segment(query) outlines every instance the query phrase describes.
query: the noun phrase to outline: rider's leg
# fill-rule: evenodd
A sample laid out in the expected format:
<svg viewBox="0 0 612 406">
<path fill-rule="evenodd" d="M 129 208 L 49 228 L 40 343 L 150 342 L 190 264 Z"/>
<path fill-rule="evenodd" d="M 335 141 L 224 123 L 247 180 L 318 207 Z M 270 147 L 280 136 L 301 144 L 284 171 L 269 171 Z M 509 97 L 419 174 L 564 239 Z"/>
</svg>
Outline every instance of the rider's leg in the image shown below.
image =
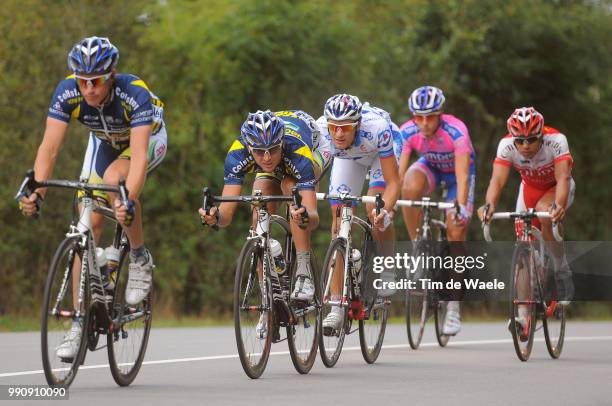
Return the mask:
<svg viewBox="0 0 612 406">
<path fill-rule="evenodd" d="M 434 176 L 429 167 L 418 161 L 411 165 L 407 172 L 403 181 L 401 193 L 402 199 L 413 200 L 420 200 L 423 196 L 430 195 L 433 191 L 436 184 Z M 402 207 L 402 214 L 411 240 L 416 240 L 417 236 L 417 230 L 422 221 L 422 210 L 419 208 Z"/>
</svg>

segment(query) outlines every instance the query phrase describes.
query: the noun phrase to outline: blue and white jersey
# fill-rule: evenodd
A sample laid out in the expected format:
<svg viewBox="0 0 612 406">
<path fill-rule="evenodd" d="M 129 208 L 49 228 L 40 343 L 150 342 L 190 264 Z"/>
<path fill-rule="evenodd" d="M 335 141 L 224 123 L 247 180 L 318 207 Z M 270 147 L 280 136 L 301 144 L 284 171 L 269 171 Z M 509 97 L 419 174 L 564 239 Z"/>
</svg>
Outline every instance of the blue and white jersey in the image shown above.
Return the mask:
<svg viewBox="0 0 612 406">
<path fill-rule="evenodd" d="M 59 83 L 51 100 L 48 112 L 48 117 L 67 122 L 72 118 L 76 119 L 89 128 L 94 135 L 104 141 L 119 144 L 128 144 L 131 128 L 146 125 L 153 125 L 152 134 L 157 134 L 163 126 L 163 104 L 148 88 L 144 81 L 134 75 L 128 74 L 116 74 L 110 92 L 110 100 L 103 106 L 98 108 L 87 104 L 81 94 L 75 78 L 74 73 Z"/>
<path fill-rule="evenodd" d="M 394 156 L 394 139 L 390 116 L 386 111 L 369 105 L 368 103 L 364 103 L 362 111 L 362 116 L 360 125 L 356 134 L 355 141 L 352 146 L 344 150 L 336 148 L 329 133 L 326 118 L 322 115 L 317 121 L 323 137 L 329 142 L 332 156 L 338 159 L 347 159 L 355 161 L 363 165 L 369 166 L 374 162 L 376 158 L 386 158 Z"/>
</svg>

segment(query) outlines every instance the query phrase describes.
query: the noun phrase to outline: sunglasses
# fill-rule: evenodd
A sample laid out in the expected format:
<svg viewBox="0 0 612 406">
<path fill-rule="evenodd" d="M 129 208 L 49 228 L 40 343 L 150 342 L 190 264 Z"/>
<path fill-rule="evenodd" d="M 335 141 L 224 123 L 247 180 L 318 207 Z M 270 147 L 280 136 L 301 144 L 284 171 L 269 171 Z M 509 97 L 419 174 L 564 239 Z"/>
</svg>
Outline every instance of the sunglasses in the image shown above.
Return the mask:
<svg viewBox="0 0 612 406">
<path fill-rule="evenodd" d="M 270 156 L 280 151 L 282 145 L 278 144 L 269 148 L 251 148 L 251 152 L 255 155 L 259 157 L 263 157 L 267 152 Z"/>
<path fill-rule="evenodd" d="M 360 123 L 356 122 L 351 123 L 343 124 L 338 124 L 328 123 L 328 128 L 330 132 L 334 133 L 338 131 L 338 129 L 343 132 L 349 130 L 350 128 L 354 128 Z"/>
<path fill-rule="evenodd" d="M 108 81 L 112 74 L 112 72 L 107 74 L 93 77 L 83 77 L 75 75 L 75 77 L 79 86 L 84 88 L 89 87 L 96 87 L 101 86 Z"/>
<path fill-rule="evenodd" d="M 526 145 L 531 145 L 539 140 L 539 137 L 537 136 L 529 136 L 531 137 L 523 138 L 513 138 L 513 141 L 515 144 L 522 145 L 528 144 Z"/>
<path fill-rule="evenodd" d="M 420 123 L 432 121 L 439 117 L 439 114 L 431 114 L 427 115 L 415 115 L 413 116 L 413 120 Z"/>
</svg>

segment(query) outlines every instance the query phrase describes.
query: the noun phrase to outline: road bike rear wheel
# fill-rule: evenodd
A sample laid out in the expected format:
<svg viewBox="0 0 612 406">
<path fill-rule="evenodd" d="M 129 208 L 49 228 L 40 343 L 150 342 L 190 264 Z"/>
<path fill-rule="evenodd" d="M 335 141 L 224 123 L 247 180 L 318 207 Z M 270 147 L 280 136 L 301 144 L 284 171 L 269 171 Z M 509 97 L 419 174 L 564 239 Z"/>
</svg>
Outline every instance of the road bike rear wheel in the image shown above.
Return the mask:
<svg viewBox="0 0 612 406">
<path fill-rule="evenodd" d="M 311 252 L 310 268 L 311 272 L 312 282 L 315 287 L 315 292 L 312 300 L 307 302 L 301 301 L 290 301 L 289 305 L 296 319 L 287 326 L 287 334 L 290 353 L 293 364 L 297 371 L 302 374 L 307 374 L 311 369 L 316 359 L 318 346 L 320 318 L 320 289 L 313 255 Z M 296 280 L 297 260 L 293 262 L 291 291 L 292 291 Z"/>
<path fill-rule="evenodd" d="M 534 259 L 533 250 L 529 245 L 519 243 L 514 253 L 512 265 L 510 308 L 510 323 L 509 327 L 513 340 L 515 350 L 518 357 L 521 361 L 527 361 L 532 351 L 535 330 L 537 321 L 536 316 L 536 302 L 534 282 L 535 263 Z"/>
<path fill-rule="evenodd" d="M 322 304 L 319 321 L 319 347 L 322 361 L 326 367 L 331 368 L 336 364 L 340 356 L 346 333 L 346 327 L 348 324 L 348 313 L 346 307 L 339 303 L 332 304 L 328 302 L 332 299 L 330 289 L 325 290 L 328 285 L 331 287 L 332 276 L 341 271 L 345 263 L 346 249 L 345 241 L 341 239 L 336 239 L 331 242 L 324 259 L 320 282 L 321 286 Z M 323 321 L 332 310 L 336 311 L 340 305 L 343 313 L 342 321 L 338 329 L 328 328 L 324 332 L 323 325 Z M 334 297 L 334 301 L 340 301 L 340 297 Z"/>
<path fill-rule="evenodd" d="M 389 310 L 387 300 L 378 297 L 369 311 L 369 317 L 359 321 L 359 332 L 361 352 L 365 361 L 370 364 L 374 363 L 377 359 L 381 350 L 384 338 L 387 322 Z"/>
<path fill-rule="evenodd" d="M 389 307 L 390 301 L 376 296 L 374 291 L 374 297 L 370 299 L 367 294 L 361 299 L 370 303 L 365 313 L 367 317 L 359 321 L 359 332 L 361 352 L 365 361 L 370 364 L 374 363 L 377 359 L 380 353 L 384 339 L 389 311 Z M 371 234 L 368 229 L 365 234 L 362 251 L 363 255 L 362 262 L 361 278 L 363 278 L 361 290 L 363 296 L 367 290 L 367 286 L 372 282 L 368 276 L 372 274 L 370 264 L 376 252 Z"/>
<path fill-rule="evenodd" d="M 80 309 L 81 321 L 80 339 L 76 353 L 72 358 L 61 358 L 57 356 L 56 351 L 65 338 L 70 332 L 76 314 L 74 305 L 78 298 L 78 294 L 73 287 L 73 267 L 75 263 L 82 263 L 77 272 L 80 272 L 83 265 L 83 251 L 80 244 L 81 236 L 66 238 L 59 246 L 55 253 L 49 270 L 43 298 L 41 323 L 41 344 L 43 367 L 47 383 L 51 386 L 60 386 L 67 387 L 72 383 L 85 356 L 87 348 L 87 336 L 89 317 L 89 285 L 86 278 L 82 281 L 83 297 Z"/>
<path fill-rule="evenodd" d="M 272 339 L 272 322 L 271 297 L 264 297 L 263 285 L 259 282 L 258 267 L 262 267 L 263 249 L 260 245 L 259 239 L 248 239 L 244 245 L 240 254 L 236 270 L 234 289 L 234 316 L 235 334 L 240 361 L 245 372 L 250 378 L 255 379 L 259 378 L 265 370 L 269 356 Z M 256 331 L 260 318 L 264 324 L 264 328 Z M 268 287 L 267 293 L 270 294 L 270 287 Z"/>
<path fill-rule="evenodd" d="M 559 358 L 562 351 L 564 340 L 566 319 L 565 306 L 558 303 L 558 294 L 553 271 L 550 271 L 551 267 L 549 266 L 545 268 L 549 270 L 547 274 L 548 278 L 548 290 L 552 294 L 546 298 L 543 321 L 543 327 L 547 349 L 551 357 L 555 359 Z"/>
<path fill-rule="evenodd" d="M 429 276 L 430 273 L 425 263 L 415 270 L 411 269 L 408 277 L 414 286 L 414 288 L 406 289 L 405 300 L 406 325 L 409 344 L 412 349 L 418 349 L 422 340 L 428 316 L 428 304 L 430 292 L 428 291 L 427 286 L 422 285 L 420 279 L 431 279 Z M 413 256 L 427 258 L 427 248 L 424 241 L 419 241 L 414 252 Z"/>
<path fill-rule="evenodd" d="M 448 302 L 444 301 L 437 300 L 433 302 L 434 311 L 435 325 L 435 329 L 437 341 L 440 347 L 444 347 L 447 345 L 450 336 L 443 334 L 443 326 L 446 315 L 447 307 Z"/>
<path fill-rule="evenodd" d="M 152 322 L 153 287 L 142 302 L 136 305 L 128 305 L 125 301 L 125 291 L 129 275 L 129 246 L 125 245 L 122 249 L 114 291 L 114 295 L 110 315 L 112 319 L 116 324 L 107 334 L 107 347 L 110 367 L 112 375 L 116 383 L 121 386 L 128 386 L 136 377 L 142 365 L 146 351 Z"/>
</svg>

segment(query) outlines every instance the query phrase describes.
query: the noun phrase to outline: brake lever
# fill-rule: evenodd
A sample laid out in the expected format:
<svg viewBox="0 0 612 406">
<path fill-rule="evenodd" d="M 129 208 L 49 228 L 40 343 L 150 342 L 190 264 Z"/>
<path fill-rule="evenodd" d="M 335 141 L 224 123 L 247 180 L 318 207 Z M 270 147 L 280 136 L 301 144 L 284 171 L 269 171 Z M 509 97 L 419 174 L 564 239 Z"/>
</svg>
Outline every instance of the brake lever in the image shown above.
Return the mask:
<svg viewBox="0 0 612 406">
<path fill-rule="evenodd" d="M 210 215 L 210 210 L 213 206 L 214 202 L 214 198 L 211 192 L 209 187 L 203 187 L 203 200 L 202 207 L 205 211 L 206 215 Z M 212 230 L 218 231 L 219 229 L 218 223 L 211 226 Z M 204 226 L 208 226 L 208 224 L 201 217 L 201 224 Z M 217 222 L 219 219 L 218 210 L 216 216 Z"/>
<path fill-rule="evenodd" d="M 299 209 L 303 207 L 301 203 L 302 201 L 302 197 L 297 189 L 297 187 L 293 187 L 292 190 L 293 204 Z M 309 216 L 307 211 L 306 208 L 302 214 L 301 213 L 302 220 L 302 224 L 297 225 L 302 229 L 306 229 L 309 222 Z"/>
</svg>

